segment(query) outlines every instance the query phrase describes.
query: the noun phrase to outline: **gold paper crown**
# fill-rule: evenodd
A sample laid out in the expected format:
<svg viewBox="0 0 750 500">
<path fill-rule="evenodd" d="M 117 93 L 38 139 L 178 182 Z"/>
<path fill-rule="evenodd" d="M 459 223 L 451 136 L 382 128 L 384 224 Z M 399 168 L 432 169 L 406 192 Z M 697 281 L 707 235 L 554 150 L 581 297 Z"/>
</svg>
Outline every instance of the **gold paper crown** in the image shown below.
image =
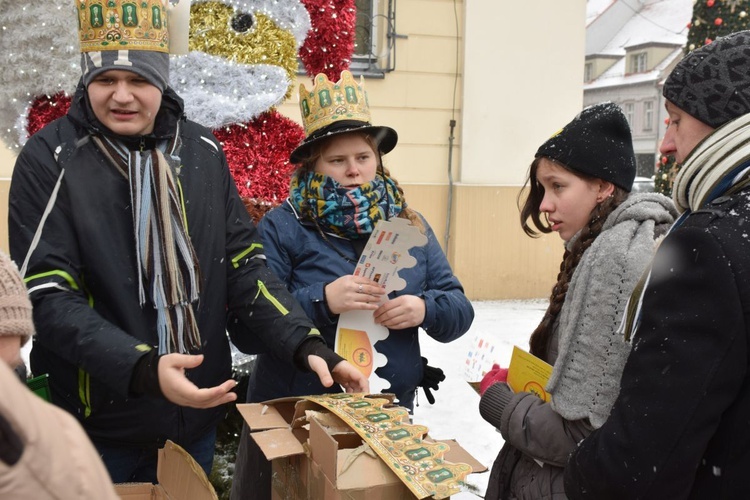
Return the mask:
<svg viewBox="0 0 750 500">
<path fill-rule="evenodd" d="M 371 123 L 371 116 L 362 77 L 358 83 L 349 71 L 344 70 L 341 74 L 341 78 L 337 83 L 330 82 L 325 74 L 321 73 L 315 77 L 313 90 L 308 91 L 302 83 L 299 89 L 300 109 L 306 136 L 308 137 L 317 131 L 338 121 L 353 120 Z"/>
<path fill-rule="evenodd" d="M 162 0 L 77 0 L 80 48 L 81 52 L 120 50 L 142 50 L 169 53 L 169 42 L 166 10 Z"/>
</svg>

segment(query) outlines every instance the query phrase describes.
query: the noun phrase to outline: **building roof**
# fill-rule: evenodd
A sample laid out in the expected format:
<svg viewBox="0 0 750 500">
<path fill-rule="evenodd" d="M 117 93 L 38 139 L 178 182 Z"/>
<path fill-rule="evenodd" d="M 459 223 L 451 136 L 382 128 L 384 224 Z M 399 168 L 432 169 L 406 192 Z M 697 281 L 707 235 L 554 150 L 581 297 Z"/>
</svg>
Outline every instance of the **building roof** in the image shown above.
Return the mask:
<svg viewBox="0 0 750 500">
<path fill-rule="evenodd" d="M 586 26 L 587 26 L 603 13 L 603 12 L 613 4 L 614 4 L 616 0 L 587 0 L 586 13 Z"/>
<path fill-rule="evenodd" d="M 595 57 L 620 58 L 614 65 L 594 80 L 584 84 L 584 90 L 642 83 L 659 80 L 667 67 L 682 55 L 682 48 L 687 41 L 688 25 L 692 16 L 693 0 L 587 0 L 587 32 L 597 31 L 600 47 L 596 50 L 590 49 L 587 54 L 588 58 Z M 641 73 L 626 74 L 626 53 L 629 48 L 650 46 L 674 47 L 673 51 L 650 71 Z M 620 26 L 616 30 L 608 32 L 603 26 Z M 601 38 L 603 32 L 609 33 L 606 40 Z"/>
<path fill-rule="evenodd" d="M 688 25 L 692 16 L 693 0 L 652 0 L 648 1 L 628 0 L 619 0 L 620 3 L 632 11 L 632 16 L 618 32 L 614 33 L 611 39 L 600 52 L 604 54 L 625 55 L 625 49 L 630 46 L 653 42 L 666 43 L 684 45 L 687 39 Z M 595 2 L 600 2 L 603 0 L 588 0 Z M 595 19 L 591 24 L 596 23 Z"/>
<path fill-rule="evenodd" d="M 674 50 L 653 69 L 647 72 L 625 74 L 627 59 L 623 56 L 611 67 L 594 80 L 590 82 L 584 83 L 583 91 L 603 88 L 637 84 L 659 80 L 661 79 L 664 71 L 674 61 L 682 57 L 683 52 L 681 47 Z"/>
</svg>

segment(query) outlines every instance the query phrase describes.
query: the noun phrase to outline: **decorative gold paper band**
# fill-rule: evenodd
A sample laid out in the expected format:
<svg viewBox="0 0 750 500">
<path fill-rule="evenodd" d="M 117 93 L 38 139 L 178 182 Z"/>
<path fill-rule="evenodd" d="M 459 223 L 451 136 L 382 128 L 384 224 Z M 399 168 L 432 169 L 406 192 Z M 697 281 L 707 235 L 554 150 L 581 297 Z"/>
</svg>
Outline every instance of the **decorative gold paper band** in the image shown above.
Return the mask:
<svg viewBox="0 0 750 500">
<path fill-rule="evenodd" d="M 371 117 L 363 80 L 357 82 L 349 71 L 342 71 L 341 78 L 338 82 L 330 82 L 325 74 L 319 74 L 315 77 L 313 89 L 309 91 L 305 88 L 304 84 L 300 84 L 299 93 L 301 114 L 306 135 L 308 137 L 315 132 L 337 121 L 354 120 L 371 123 Z"/>
<path fill-rule="evenodd" d="M 77 0 L 78 11 L 80 51 L 85 52 L 115 50 L 146 50 L 169 53 L 169 43 L 166 11 L 162 0 Z"/>
<path fill-rule="evenodd" d="M 374 397 L 367 397 L 363 394 L 334 394 L 336 395 L 305 396 L 305 398 L 318 404 L 332 412 L 347 423 L 378 455 L 414 494 L 420 499 L 431 496 L 436 499 L 448 498 L 462 489 L 466 476 L 472 472 L 472 468 L 468 464 L 447 462 L 443 458 L 449 447 L 446 443 L 426 442 L 427 426 L 408 424 L 409 416 L 407 410 L 401 407 L 383 408 L 390 401 Z"/>
</svg>

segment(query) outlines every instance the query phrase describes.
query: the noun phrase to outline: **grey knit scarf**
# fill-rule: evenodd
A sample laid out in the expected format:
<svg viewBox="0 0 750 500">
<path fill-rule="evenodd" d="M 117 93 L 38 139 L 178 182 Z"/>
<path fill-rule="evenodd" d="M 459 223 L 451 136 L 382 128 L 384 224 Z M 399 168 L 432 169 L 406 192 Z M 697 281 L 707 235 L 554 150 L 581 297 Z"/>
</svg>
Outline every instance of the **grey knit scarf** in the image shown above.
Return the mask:
<svg viewBox="0 0 750 500">
<path fill-rule="evenodd" d="M 552 394 L 552 406 L 560 415 L 569 420 L 588 418 L 592 425 L 597 428 L 604 423 L 619 392 L 620 377 L 631 348 L 618 331 L 631 290 L 653 257 L 656 239 L 667 231 L 677 214 L 670 200 L 659 193 L 632 194 L 608 216 L 600 234 L 585 252 L 572 276 L 557 326 L 558 355 L 546 390 Z"/>
<path fill-rule="evenodd" d="M 162 141 L 156 148 L 143 151 L 131 151 L 121 142 L 108 138 L 95 137 L 95 142 L 129 182 L 139 276 L 139 299 L 142 307 L 148 302 L 157 310 L 158 349 L 160 354 L 175 352 L 187 353 L 195 350 L 201 346 L 200 336 L 192 304 L 198 300 L 200 292 L 200 275 L 198 260 L 188 234 L 187 224 L 177 174 L 179 170 L 179 133 L 172 142 Z"/>
<path fill-rule="evenodd" d="M 681 215 L 670 230 L 670 232 L 680 227 L 686 218 L 694 211 L 702 208 L 715 199 L 721 196 L 729 196 L 750 186 L 750 114 L 746 114 L 726 123 L 702 140 L 689 155 L 675 179 L 673 191 L 673 201 Z M 650 275 L 650 271 L 639 280 L 628 302 L 626 316 L 621 329 L 626 339 L 630 340 L 638 328 L 640 323 L 643 293 L 648 286 Z"/>
</svg>

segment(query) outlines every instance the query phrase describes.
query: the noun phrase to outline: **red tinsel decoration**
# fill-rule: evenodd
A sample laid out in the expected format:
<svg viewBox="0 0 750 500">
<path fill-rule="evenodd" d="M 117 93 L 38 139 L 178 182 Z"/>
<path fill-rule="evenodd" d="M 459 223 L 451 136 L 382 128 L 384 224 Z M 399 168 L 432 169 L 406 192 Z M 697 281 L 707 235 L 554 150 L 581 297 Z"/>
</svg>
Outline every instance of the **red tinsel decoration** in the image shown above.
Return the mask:
<svg viewBox="0 0 750 500">
<path fill-rule="evenodd" d="M 341 71 L 348 69 L 350 65 L 354 47 L 356 20 L 356 8 L 354 0 L 302 0 L 310 14 L 312 26 L 303 46 L 299 49 L 299 54 L 309 76 L 314 76 L 319 73 L 325 73 L 330 81 L 339 81 Z"/>
<path fill-rule="evenodd" d="M 298 124 L 274 110 L 264 113 L 250 123 L 236 124 L 212 131 L 221 143 L 229 164 L 230 170 L 242 198 L 261 200 L 275 206 L 287 197 L 290 177 L 295 167 L 289 161 L 290 152 L 304 139 L 304 131 Z"/>
<path fill-rule="evenodd" d="M 65 115 L 70 107 L 71 97 L 62 92 L 50 96 L 42 96 L 35 99 L 32 104 L 28 114 L 27 133 L 29 137 L 41 129 L 50 122 Z"/>
</svg>

